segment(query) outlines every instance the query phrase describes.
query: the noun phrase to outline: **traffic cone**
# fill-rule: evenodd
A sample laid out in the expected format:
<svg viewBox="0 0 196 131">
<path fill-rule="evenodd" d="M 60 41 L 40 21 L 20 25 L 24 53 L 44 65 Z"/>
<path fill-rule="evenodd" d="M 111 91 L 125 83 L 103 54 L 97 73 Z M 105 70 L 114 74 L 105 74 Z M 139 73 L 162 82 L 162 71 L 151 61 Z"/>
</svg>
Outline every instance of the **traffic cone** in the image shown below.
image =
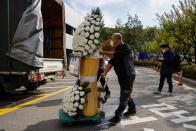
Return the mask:
<svg viewBox="0 0 196 131">
<path fill-rule="evenodd" d="M 178 83 L 179 81 L 178 85 L 182 86 L 184 81 L 183 80 L 183 75 L 182 70 L 179 75 L 179 79 Z"/>
<path fill-rule="evenodd" d="M 153 65 L 152 68 L 153 72 L 155 69 Z"/>
</svg>

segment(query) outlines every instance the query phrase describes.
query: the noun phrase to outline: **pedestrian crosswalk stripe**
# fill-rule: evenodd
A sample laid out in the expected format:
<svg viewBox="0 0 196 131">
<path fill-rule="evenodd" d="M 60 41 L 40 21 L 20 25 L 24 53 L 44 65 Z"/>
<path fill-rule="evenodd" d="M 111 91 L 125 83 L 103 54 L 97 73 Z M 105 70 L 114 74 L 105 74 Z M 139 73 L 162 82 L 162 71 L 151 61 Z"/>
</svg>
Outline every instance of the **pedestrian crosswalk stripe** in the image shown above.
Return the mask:
<svg viewBox="0 0 196 131">
<path fill-rule="evenodd" d="M 158 120 L 157 118 L 153 117 L 148 117 L 140 118 L 137 116 L 132 116 L 134 117 L 130 117 L 132 118 L 128 120 L 122 120 L 120 123 L 120 125 L 124 126 L 129 125 L 135 124 L 148 122 Z"/>
<path fill-rule="evenodd" d="M 196 126 L 188 124 L 183 124 L 183 128 L 184 127 L 188 129 L 192 129 L 196 130 Z"/>
<path fill-rule="evenodd" d="M 154 131 L 154 129 L 146 128 L 144 128 L 144 131 Z"/>
</svg>

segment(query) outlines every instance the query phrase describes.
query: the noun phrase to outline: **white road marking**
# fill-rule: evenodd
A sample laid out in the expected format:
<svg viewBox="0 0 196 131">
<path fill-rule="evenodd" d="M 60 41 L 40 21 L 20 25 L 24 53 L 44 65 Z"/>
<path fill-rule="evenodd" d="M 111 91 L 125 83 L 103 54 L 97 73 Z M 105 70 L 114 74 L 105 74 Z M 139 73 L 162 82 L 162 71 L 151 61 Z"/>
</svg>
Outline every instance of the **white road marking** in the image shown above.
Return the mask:
<svg viewBox="0 0 196 131">
<path fill-rule="evenodd" d="M 143 105 L 140 107 L 147 108 L 151 108 L 158 107 L 171 106 L 165 103 L 161 103 L 159 104 L 155 104 Z"/>
<path fill-rule="evenodd" d="M 144 105 L 140 107 L 146 108 L 150 108 L 147 110 L 149 110 L 154 113 L 162 117 L 169 117 L 174 116 L 178 118 L 172 119 L 170 121 L 176 124 L 178 124 L 187 122 L 196 121 L 196 116 L 185 116 L 181 115 L 184 114 L 190 113 L 190 112 L 183 110 L 179 110 L 171 112 L 163 113 L 160 111 L 165 111 L 177 109 L 177 108 L 171 105 L 170 105 L 163 103 L 160 104 L 158 104 Z"/>
<path fill-rule="evenodd" d="M 148 122 L 158 120 L 157 118 L 153 117 L 148 117 L 140 118 L 137 116 L 133 116 L 133 118 L 132 116 L 130 120 L 122 120 L 120 123 L 121 126 L 131 125 L 135 124 Z"/>
<path fill-rule="evenodd" d="M 188 124 L 183 124 L 183 127 L 190 129 L 195 129 L 196 131 L 196 126 Z"/>
<path fill-rule="evenodd" d="M 154 129 L 146 128 L 144 128 L 144 131 L 154 131 Z"/>
<path fill-rule="evenodd" d="M 171 121 L 177 124 L 186 122 L 195 121 L 196 121 L 196 116 L 188 116 L 190 117 L 179 115 L 175 115 L 180 118 L 175 119 L 172 119 Z"/>
<path fill-rule="evenodd" d="M 184 111 L 186 110 L 181 110 L 167 113 L 163 113 L 159 111 L 161 111 L 168 110 L 163 108 L 163 110 L 158 110 L 150 109 L 151 111 L 162 117 L 167 118 L 165 117 L 177 116 L 177 115 L 189 113 L 190 112 Z"/>
</svg>

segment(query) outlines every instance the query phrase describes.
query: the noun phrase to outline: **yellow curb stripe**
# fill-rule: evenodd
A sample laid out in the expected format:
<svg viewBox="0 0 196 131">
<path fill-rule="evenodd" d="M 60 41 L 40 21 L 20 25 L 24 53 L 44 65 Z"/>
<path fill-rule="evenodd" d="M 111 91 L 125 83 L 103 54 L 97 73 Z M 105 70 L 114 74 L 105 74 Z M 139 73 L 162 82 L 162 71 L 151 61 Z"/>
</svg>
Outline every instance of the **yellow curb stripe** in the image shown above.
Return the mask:
<svg viewBox="0 0 196 131">
<path fill-rule="evenodd" d="M 67 90 L 71 89 L 70 85 L 69 87 L 68 85 L 67 88 L 61 90 L 48 94 L 46 94 L 39 98 L 34 99 L 30 101 L 28 101 L 22 104 L 16 105 L 18 106 L 8 108 L 0 109 L 0 116 L 1 116 L 14 111 L 21 108 L 26 106 L 31 105 L 40 101 L 47 98 L 55 95 Z"/>
</svg>

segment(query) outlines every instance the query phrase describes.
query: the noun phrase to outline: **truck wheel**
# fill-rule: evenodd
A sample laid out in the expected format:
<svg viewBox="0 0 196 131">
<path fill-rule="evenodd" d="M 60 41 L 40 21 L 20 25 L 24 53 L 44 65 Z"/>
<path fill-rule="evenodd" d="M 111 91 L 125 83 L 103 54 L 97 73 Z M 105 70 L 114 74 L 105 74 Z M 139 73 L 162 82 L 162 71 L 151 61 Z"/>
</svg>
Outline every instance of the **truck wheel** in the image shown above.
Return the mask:
<svg viewBox="0 0 196 131">
<path fill-rule="evenodd" d="M 39 87 L 39 83 L 35 82 L 30 82 L 26 84 L 25 87 L 28 91 L 32 91 L 37 89 Z"/>
<path fill-rule="evenodd" d="M 5 91 L 3 86 L 1 84 L 0 86 L 0 97 L 4 95 Z"/>
</svg>

